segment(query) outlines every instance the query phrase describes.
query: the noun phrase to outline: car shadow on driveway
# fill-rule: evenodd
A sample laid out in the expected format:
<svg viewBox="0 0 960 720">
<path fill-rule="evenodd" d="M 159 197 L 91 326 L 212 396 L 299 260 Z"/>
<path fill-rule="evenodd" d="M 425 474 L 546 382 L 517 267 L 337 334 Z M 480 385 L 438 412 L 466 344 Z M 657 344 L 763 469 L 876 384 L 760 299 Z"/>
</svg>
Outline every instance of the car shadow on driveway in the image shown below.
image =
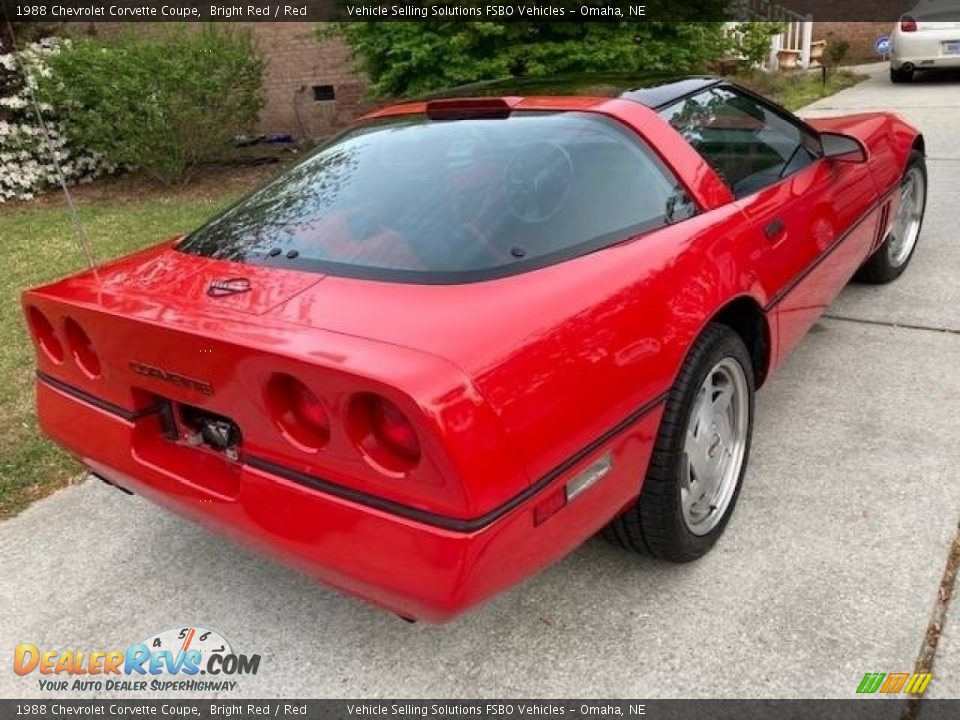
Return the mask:
<svg viewBox="0 0 960 720">
<path fill-rule="evenodd" d="M 960 70 L 953 69 L 947 70 L 926 70 L 920 69 L 915 72 L 912 82 L 914 84 L 960 84 Z"/>
</svg>

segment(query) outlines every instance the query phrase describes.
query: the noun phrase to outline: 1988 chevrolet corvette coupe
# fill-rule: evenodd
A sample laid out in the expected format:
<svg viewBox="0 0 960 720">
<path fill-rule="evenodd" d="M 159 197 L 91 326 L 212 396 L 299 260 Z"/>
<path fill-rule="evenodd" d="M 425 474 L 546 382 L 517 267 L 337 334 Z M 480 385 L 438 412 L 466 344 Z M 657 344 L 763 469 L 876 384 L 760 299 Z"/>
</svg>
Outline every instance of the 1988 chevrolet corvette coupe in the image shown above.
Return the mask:
<svg viewBox="0 0 960 720">
<path fill-rule="evenodd" d="M 473 94 L 402 104 L 380 110 L 191 234 L 23 294 L 22 303 L 37 351 L 37 402 L 42 429 L 98 476 L 296 565 L 318 579 L 412 619 L 444 621 L 559 559 L 599 530 L 624 548 L 682 563 L 708 552 L 723 531 L 736 503 L 750 449 L 755 392 L 853 275 L 881 284 L 902 274 L 916 246 L 927 196 L 923 137 L 894 114 L 870 113 L 807 122 L 726 80 L 694 77 L 610 89 L 606 80 L 582 95 L 529 81 L 520 91 L 493 84 Z"/>
</svg>

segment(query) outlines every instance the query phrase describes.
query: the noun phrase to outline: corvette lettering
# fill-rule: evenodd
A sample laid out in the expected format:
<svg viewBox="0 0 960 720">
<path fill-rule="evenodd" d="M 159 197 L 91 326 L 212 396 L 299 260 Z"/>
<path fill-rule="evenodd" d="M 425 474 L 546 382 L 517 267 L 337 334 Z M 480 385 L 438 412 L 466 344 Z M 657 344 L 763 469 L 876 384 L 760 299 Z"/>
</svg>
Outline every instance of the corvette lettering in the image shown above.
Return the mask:
<svg viewBox="0 0 960 720">
<path fill-rule="evenodd" d="M 180 387 L 192 390 L 211 397 L 214 393 L 213 385 L 208 382 L 189 377 L 181 374 L 166 371 L 160 368 L 136 361 L 131 361 L 128 366 L 131 371 L 139 375 L 156 379 Z"/>
</svg>

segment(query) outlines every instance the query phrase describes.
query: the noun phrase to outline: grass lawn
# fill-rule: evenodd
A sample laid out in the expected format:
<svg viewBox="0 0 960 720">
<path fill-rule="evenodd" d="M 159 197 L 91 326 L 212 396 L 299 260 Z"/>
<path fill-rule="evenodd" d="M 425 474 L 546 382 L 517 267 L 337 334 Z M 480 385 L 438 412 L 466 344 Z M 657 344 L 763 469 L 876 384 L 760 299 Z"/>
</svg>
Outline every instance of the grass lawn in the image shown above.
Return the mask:
<svg viewBox="0 0 960 720">
<path fill-rule="evenodd" d="M 732 76 L 733 80 L 758 93 L 777 102 L 790 110 L 796 110 L 823 97 L 829 96 L 863 81 L 868 76 L 855 74 L 845 70 L 828 71 L 825 84 L 822 72 L 818 71 L 787 73 L 767 73 L 760 71 L 745 72 Z"/>
<path fill-rule="evenodd" d="M 80 474 L 80 467 L 40 434 L 35 423 L 34 398 L 34 351 L 21 315 L 19 296 L 22 289 L 49 281 L 86 267 L 68 209 L 55 192 L 36 202 L 0 205 L 0 268 L 4 269 L 0 285 L 0 518 L 8 517 Z M 77 190 L 79 210 L 97 260 L 101 262 L 166 239 L 179 232 L 193 228 L 236 197 L 265 173 L 240 172 L 240 178 L 204 183 L 166 192 L 128 179 L 118 178 Z"/>
</svg>

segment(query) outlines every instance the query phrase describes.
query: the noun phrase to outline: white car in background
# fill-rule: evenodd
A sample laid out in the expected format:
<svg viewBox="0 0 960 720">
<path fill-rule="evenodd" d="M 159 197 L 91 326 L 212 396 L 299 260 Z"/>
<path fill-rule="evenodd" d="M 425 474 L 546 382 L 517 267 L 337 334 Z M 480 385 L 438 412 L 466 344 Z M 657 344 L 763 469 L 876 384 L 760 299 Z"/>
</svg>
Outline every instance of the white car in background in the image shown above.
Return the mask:
<svg viewBox="0 0 960 720">
<path fill-rule="evenodd" d="M 911 82 L 917 70 L 960 68 L 960 4 L 955 0 L 922 0 L 914 8 L 903 15 L 891 34 L 890 65 L 890 78 L 893 83 Z"/>
</svg>

